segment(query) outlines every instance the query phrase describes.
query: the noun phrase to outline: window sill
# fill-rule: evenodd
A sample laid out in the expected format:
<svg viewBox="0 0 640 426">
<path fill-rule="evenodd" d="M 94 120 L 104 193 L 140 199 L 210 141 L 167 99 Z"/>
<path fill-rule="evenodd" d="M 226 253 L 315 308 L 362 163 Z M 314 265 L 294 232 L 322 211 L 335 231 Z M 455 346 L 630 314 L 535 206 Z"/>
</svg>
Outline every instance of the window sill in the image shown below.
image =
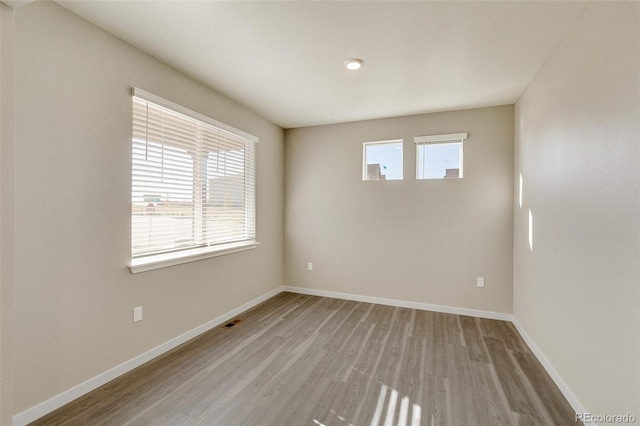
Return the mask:
<svg viewBox="0 0 640 426">
<path fill-rule="evenodd" d="M 200 248 L 188 250 L 145 257 L 132 260 L 129 266 L 130 271 L 134 274 L 147 271 L 163 268 L 186 263 L 247 250 L 255 249 L 259 243 L 254 241 L 248 241 L 250 242 L 233 243 L 221 245 L 213 247 Z"/>
</svg>

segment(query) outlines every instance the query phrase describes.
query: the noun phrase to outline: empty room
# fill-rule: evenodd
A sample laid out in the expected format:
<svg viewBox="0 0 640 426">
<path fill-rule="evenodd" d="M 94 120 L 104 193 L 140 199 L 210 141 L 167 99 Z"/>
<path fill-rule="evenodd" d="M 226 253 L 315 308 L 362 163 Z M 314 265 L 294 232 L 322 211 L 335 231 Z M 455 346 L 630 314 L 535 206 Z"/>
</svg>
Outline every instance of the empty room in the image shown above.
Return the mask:
<svg viewBox="0 0 640 426">
<path fill-rule="evenodd" d="M 554 1 L 320 1 L 0 0 L 0 425 L 510 425 L 631 424 L 640 422 L 640 1 Z"/>
</svg>

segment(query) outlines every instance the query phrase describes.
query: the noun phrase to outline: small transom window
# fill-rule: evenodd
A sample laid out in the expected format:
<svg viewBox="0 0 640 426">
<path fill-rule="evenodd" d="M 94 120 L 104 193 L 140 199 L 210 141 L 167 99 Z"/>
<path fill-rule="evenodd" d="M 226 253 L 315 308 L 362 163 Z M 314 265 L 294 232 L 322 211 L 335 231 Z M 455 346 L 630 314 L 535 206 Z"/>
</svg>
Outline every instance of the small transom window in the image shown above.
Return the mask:
<svg viewBox="0 0 640 426">
<path fill-rule="evenodd" d="M 424 136 L 413 138 L 416 145 L 416 178 L 421 180 L 424 179 L 452 179 L 463 178 L 463 142 L 467 137 L 467 133 Z"/>
<path fill-rule="evenodd" d="M 403 180 L 403 140 L 387 140 L 389 141 L 364 142 L 363 163 L 363 180 Z"/>
</svg>

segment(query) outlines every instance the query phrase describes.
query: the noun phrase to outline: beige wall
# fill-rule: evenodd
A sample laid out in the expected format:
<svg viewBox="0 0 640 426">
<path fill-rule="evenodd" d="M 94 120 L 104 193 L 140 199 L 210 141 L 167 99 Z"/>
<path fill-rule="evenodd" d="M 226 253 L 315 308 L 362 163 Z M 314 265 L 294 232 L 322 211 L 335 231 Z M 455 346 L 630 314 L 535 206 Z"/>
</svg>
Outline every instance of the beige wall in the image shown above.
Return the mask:
<svg viewBox="0 0 640 426">
<path fill-rule="evenodd" d="M 2 5 L 1 115 L 1 248 L 0 424 L 12 416 L 283 284 L 322 290 L 508 313 L 513 308 L 517 319 L 582 402 L 593 413 L 639 412 L 640 354 L 640 270 L 639 88 L 638 3 L 591 3 L 518 102 L 515 114 L 515 175 L 513 162 L 514 106 L 467 110 L 288 130 L 284 135 L 280 128 L 50 2 L 36 2 L 16 11 L 16 123 L 15 170 L 12 138 L 7 139 L 6 101 L 13 99 L 6 69 L 8 15 Z M 134 85 L 258 136 L 258 249 L 131 276 L 126 267 L 130 254 L 130 94 Z M 467 131 L 464 180 L 416 181 L 413 136 Z M 362 142 L 404 138 L 405 181 L 362 182 Z M 512 209 L 518 174 L 524 174 L 524 207 Z M 534 214 L 534 249 L 530 252 L 527 240 L 527 209 Z M 131 323 L 133 306 L 144 306 L 144 321 Z M 485 289 L 474 287 L 477 275 L 486 277 Z M 306 271 L 307 261 L 314 262 L 314 271 Z M 10 390 L 13 372 L 16 390 Z"/>
<path fill-rule="evenodd" d="M 640 272 L 640 205 L 639 141 L 640 127 L 639 44 L 640 4 L 628 2 L 591 2 L 516 104 L 515 178 L 522 172 L 524 183 L 524 206 L 515 205 L 514 276 L 514 315 L 586 409 L 595 414 L 634 414 L 640 418 L 640 302 L 639 298 Z M 528 209 L 533 213 L 533 251 L 528 248 Z"/>
<path fill-rule="evenodd" d="M 14 190 L 13 186 L 14 180 L 14 86 L 13 82 L 14 74 L 14 14 L 13 10 L 0 2 L 0 424 L 5 425 L 10 424 L 13 411 L 13 295 L 13 260 Z"/>
<path fill-rule="evenodd" d="M 283 185 L 283 130 L 51 2 L 36 2 L 16 10 L 16 183 L 15 254 L 15 412 L 20 412 L 237 307 L 282 285 Z M 254 250 L 133 275 L 127 269 L 130 256 L 130 168 L 131 106 L 130 87 L 138 87 L 260 137 L 257 153 L 257 236 L 260 246 Z M 142 304 L 145 317 L 141 323 L 132 324 L 132 308 Z"/>
<path fill-rule="evenodd" d="M 512 242 L 513 106 L 495 107 L 294 129 L 285 131 L 285 284 L 313 289 L 507 313 L 512 311 Z M 464 180 L 415 180 L 415 136 L 468 131 L 470 137 L 464 144 Z M 362 181 L 363 142 L 404 138 L 404 181 Z M 486 277 L 486 288 L 476 288 L 477 276 Z M 314 271 L 307 271 L 307 261 L 314 262 Z"/>
</svg>

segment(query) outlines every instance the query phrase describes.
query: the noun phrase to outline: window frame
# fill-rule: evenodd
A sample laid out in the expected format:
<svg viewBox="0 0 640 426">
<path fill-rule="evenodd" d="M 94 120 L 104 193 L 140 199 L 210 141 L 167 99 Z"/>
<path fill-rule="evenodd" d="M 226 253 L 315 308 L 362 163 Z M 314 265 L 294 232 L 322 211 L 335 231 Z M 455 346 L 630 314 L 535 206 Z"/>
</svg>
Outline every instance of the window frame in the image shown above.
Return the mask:
<svg viewBox="0 0 640 426">
<path fill-rule="evenodd" d="M 251 161 L 249 168 L 245 157 L 243 173 L 251 179 L 249 199 L 251 203 L 250 207 L 244 204 L 244 215 L 253 214 L 250 220 L 250 231 L 247 235 L 253 238 L 213 244 L 207 243 L 187 248 L 175 247 L 159 253 L 133 255 L 133 211 L 131 213 L 130 261 L 129 268 L 132 273 L 142 272 L 228 254 L 256 248 L 259 244 L 256 240 L 256 165 L 257 137 L 160 97 L 147 92 L 138 88 L 133 88 L 131 92 L 131 104 L 133 109 L 134 97 L 146 102 L 151 103 L 199 122 L 216 128 L 244 139 L 249 143 L 253 143 Z M 202 219 L 203 212 L 194 212 L 194 227 L 198 227 L 197 221 Z M 131 205 L 133 209 L 133 176 L 134 166 L 132 162 L 131 170 Z M 200 175 L 194 163 L 192 173 L 195 180 L 207 175 Z M 195 200 L 199 196 L 194 185 L 193 193 L 194 197 L 194 208 L 198 208 Z M 132 130 L 131 138 L 132 160 L 134 155 L 134 135 Z M 203 143 L 194 140 L 194 146 Z M 133 122 L 133 110 L 131 114 Z"/>
<path fill-rule="evenodd" d="M 362 180 L 365 181 L 404 181 L 404 139 L 391 139 L 389 140 L 383 140 L 377 141 L 363 142 L 363 157 Z M 367 147 L 374 145 L 384 145 L 386 144 L 400 144 L 402 151 L 401 159 L 402 173 L 402 177 L 399 179 L 368 179 L 367 160 Z"/>
<path fill-rule="evenodd" d="M 414 142 L 416 146 L 415 154 L 416 166 L 416 180 L 454 180 L 463 179 L 464 175 L 464 142 L 468 137 L 468 133 L 456 133 L 452 134 L 444 134 L 436 135 L 418 136 L 414 137 Z M 434 145 L 444 145 L 447 144 L 460 144 L 459 165 L 459 177 L 454 177 L 430 178 L 420 177 L 420 156 L 419 152 L 421 146 Z"/>
</svg>

